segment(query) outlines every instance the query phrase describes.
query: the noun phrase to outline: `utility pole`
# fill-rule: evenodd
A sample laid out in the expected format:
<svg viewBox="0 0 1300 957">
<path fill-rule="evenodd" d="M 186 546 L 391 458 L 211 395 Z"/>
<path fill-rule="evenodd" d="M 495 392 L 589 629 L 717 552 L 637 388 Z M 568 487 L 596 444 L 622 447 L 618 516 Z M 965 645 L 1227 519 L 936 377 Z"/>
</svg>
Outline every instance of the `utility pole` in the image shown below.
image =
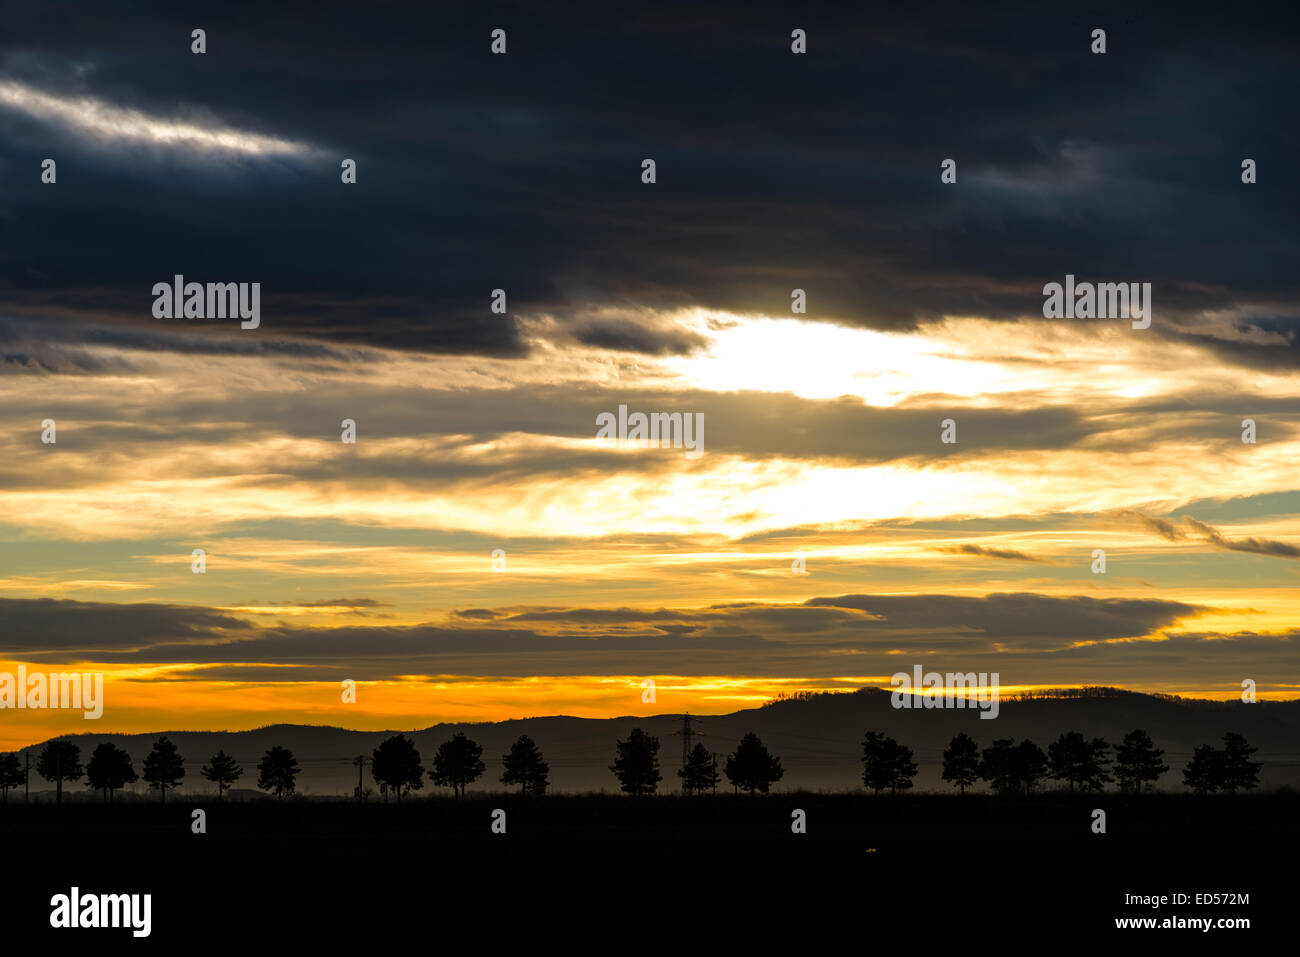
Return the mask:
<svg viewBox="0 0 1300 957">
<path fill-rule="evenodd" d="M 29 787 L 30 765 L 30 748 L 25 753 L 24 788 L 24 803 L 29 803 Z"/>
<path fill-rule="evenodd" d="M 352 763 L 358 767 L 358 772 L 357 799 L 364 802 L 363 771 L 366 759 L 363 755 L 359 755 Z"/>
<path fill-rule="evenodd" d="M 697 732 L 692 724 L 692 716 L 688 712 L 682 716 L 683 724 L 682 730 L 673 733 L 682 737 L 683 744 L 682 759 L 682 769 L 685 770 L 688 764 L 692 746 L 692 739 L 697 733 L 703 736 L 703 732 Z M 685 777 L 683 779 L 683 791 L 687 790 Z"/>
<path fill-rule="evenodd" d="M 711 752 L 712 762 L 712 792 L 713 796 L 716 796 L 717 781 L 717 756 L 716 752 Z"/>
</svg>

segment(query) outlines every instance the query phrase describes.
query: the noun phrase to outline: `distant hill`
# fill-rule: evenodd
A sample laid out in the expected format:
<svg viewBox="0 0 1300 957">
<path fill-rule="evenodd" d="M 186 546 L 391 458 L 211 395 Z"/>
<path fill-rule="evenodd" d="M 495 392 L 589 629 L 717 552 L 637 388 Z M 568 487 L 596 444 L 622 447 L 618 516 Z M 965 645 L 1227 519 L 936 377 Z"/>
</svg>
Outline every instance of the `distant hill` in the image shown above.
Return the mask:
<svg viewBox="0 0 1300 957">
<path fill-rule="evenodd" d="M 1197 744 L 1218 744 L 1225 730 L 1241 733 L 1260 751 L 1262 789 L 1300 786 L 1300 701 L 1245 703 L 1182 699 L 1110 689 L 1090 689 L 1022 700 L 1004 698 L 996 720 L 980 720 L 978 710 L 952 709 L 916 710 L 893 709 L 888 691 L 863 688 L 855 692 L 804 695 L 729 714 L 694 717 L 699 741 L 718 753 L 720 766 L 745 733 L 753 730 L 782 761 L 786 774 L 774 790 L 844 790 L 860 787 L 861 739 L 867 730 L 882 731 L 915 750 L 919 770 L 915 783 L 917 790 L 948 790 L 940 779 L 942 752 L 954 735 L 965 730 L 984 748 L 995 738 L 1030 738 L 1044 748 L 1063 731 L 1075 731 L 1116 744 L 1134 727 L 1147 731 L 1171 768 L 1156 786 L 1169 791 L 1182 791 L 1181 770 Z M 550 764 L 552 788 L 562 791 L 617 791 L 617 781 L 609 771 L 617 741 L 637 726 L 660 738 L 661 790 L 677 790 L 681 753 L 681 715 L 600 719 L 554 716 L 485 723 L 440 724 L 422 730 L 402 732 L 413 738 L 427 768 L 438 745 L 461 730 L 483 746 L 487 770 L 470 792 L 500 790 L 501 756 L 521 733 L 535 739 Z M 81 747 L 84 761 L 99 742 L 111 741 L 132 755 L 138 773 L 155 739 L 162 733 L 175 742 L 186 761 L 187 774 L 181 793 L 216 793 L 198 771 L 219 748 L 235 756 L 245 769 L 236 797 L 244 796 L 256 787 L 256 763 L 273 744 L 290 748 L 303 768 L 298 791 L 316 795 L 351 795 L 357 783 L 356 755 L 366 756 L 365 786 L 375 788 L 367 766 L 373 748 L 396 731 L 368 732 L 330 727 L 280 724 L 243 732 L 168 731 L 136 735 L 92 734 L 67 736 Z M 48 789 L 33 770 L 32 791 Z M 42 743 L 31 747 L 33 765 Z M 424 793 L 441 792 L 426 781 Z"/>
</svg>

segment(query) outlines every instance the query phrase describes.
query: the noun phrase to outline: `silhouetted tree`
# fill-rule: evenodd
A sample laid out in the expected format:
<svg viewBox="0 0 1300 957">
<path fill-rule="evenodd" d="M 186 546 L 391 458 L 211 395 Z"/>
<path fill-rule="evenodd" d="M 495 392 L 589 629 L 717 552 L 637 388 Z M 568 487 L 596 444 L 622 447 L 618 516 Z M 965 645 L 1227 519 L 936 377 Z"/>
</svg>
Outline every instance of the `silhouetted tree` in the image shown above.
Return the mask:
<svg viewBox="0 0 1300 957">
<path fill-rule="evenodd" d="M 266 753 L 257 766 L 259 777 L 257 784 L 259 788 L 274 793 L 278 800 L 282 800 L 284 795 L 294 793 L 297 774 L 301 771 L 292 752 L 288 749 L 280 746 L 273 746 Z"/>
<path fill-rule="evenodd" d="M 7 804 L 7 793 L 9 789 L 21 786 L 25 780 L 25 776 L 21 762 L 17 753 L 7 753 L 0 756 L 0 792 L 3 802 Z"/>
<path fill-rule="evenodd" d="M 160 792 L 161 802 L 165 804 L 165 793 L 168 788 L 176 789 L 185 775 L 183 759 L 174 743 L 162 735 L 155 743 L 150 753 L 143 762 L 143 778 L 151 788 L 157 788 Z"/>
<path fill-rule="evenodd" d="M 1113 780 L 1108 770 L 1109 762 L 1109 746 L 1103 739 L 1097 738 L 1089 742 L 1078 732 L 1063 733 L 1048 748 L 1048 763 L 1051 778 L 1067 781 L 1071 794 L 1077 788 L 1083 791 L 1101 790 L 1105 782 Z"/>
<path fill-rule="evenodd" d="M 1144 730 L 1136 729 L 1126 734 L 1116 751 L 1115 776 L 1122 787 L 1130 788 L 1140 795 L 1144 781 L 1153 783 L 1170 768 L 1161 760 L 1164 752 L 1154 747 L 1150 738 Z"/>
<path fill-rule="evenodd" d="M 503 758 L 504 772 L 500 779 L 503 784 L 520 784 L 522 794 L 543 795 L 549 785 L 549 765 L 544 761 L 542 753 L 537 745 L 526 735 L 521 735 Z"/>
<path fill-rule="evenodd" d="M 463 733 L 457 732 L 452 739 L 441 744 L 434 757 L 430 777 L 435 785 L 452 787 L 458 799 L 463 796 L 466 785 L 476 780 L 485 771 L 485 765 L 481 759 L 482 747 L 470 739 Z"/>
<path fill-rule="evenodd" d="M 1016 775 L 1019 781 L 1023 783 L 1026 795 L 1031 794 L 1033 787 L 1047 774 L 1047 765 L 1046 756 L 1040 747 L 1026 738 L 1014 749 L 1014 766 Z"/>
<path fill-rule="evenodd" d="M 1212 746 L 1207 744 L 1195 747 L 1192 758 L 1183 769 L 1184 785 L 1199 794 L 1205 794 L 1218 790 L 1223 777 L 1222 768 L 1223 754 Z"/>
<path fill-rule="evenodd" d="M 686 766 L 676 772 L 682 779 L 683 789 L 698 796 L 703 791 L 715 788 L 719 778 L 713 757 L 703 744 L 697 743 L 687 757 Z"/>
<path fill-rule="evenodd" d="M 743 737 L 735 753 L 728 757 L 724 769 L 725 776 L 737 787 L 752 794 L 756 791 L 767 793 L 771 784 L 780 779 L 784 773 L 779 759 L 769 753 L 756 734 L 750 732 Z"/>
<path fill-rule="evenodd" d="M 87 787 L 102 791 L 106 802 L 111 802 L 114 791 L 138 780 L 130 755 L 125 751 L 108 742 L 102 742 L 93 752 L 86 766 Z"/>
<path fill-rule="evenodd" d="M 888 743 L 887 759 L 890 772 L 890 780 L 891 794 L 896 794 L 898 790 L 907 790 L 913 786 L 912 778 L 916 775 L 918 769 L 914 759 L 914 753 L 912 749 L 890 739 Z"/>
<path fill-rule="evenodd" d="M 886 736 L 879 732 L 866 732 L 863 743 L 863 755 L 860 760 L 863 764 L 863 786 L 877 794 L 883 789 L 889 786 L 891 775 L 888 769 Z"/>
<path fill-rule="evenodd" d="M 1250 747 L 1242 735 L 1230 731 L 1223 736 L 1224 746 L 1221 755 L 1220 767 L 1222 778 L 1219 785 L 1220 790 L 1232 793 L 1238 790 L 1251 790 L 1258 786 L 1258 776 L 1262 763 L 1248 760 L 1259 749 Z"/>
<path fill-rule="evenodd" d="M 979 776 L 987 782 L 994 791 L 1005 793 L 1019 790 L 1020 784 L 1015 775 L 1014 756 L 1014 743 L 1012 739 L 995 739 L 990 746 L 983 749 L 979 768 Z"/>
<path fill-rule="evenodd" d="M 1026 794 L 1030 793 L 1033 787 L 1047 772 L 1046 756 L 1039 747 L 1027 739 L 1016 745 L 1009 739 L 996 739 L 991 747 L 983 749 L 980 765 L 980 777 L 988 782 L 993 789 L 1001 793 L 1015 792 L 1023 788 Z"/>
<path fill-rule="evenodd" d="M 399 734 L 385 740 L 372 754 L 372 777 L 388 791 L 395 792 L 399 804 L 404 790 L 418 790 L 422 788 L 424 773 L 419 753 L 412 739 Z"/>
<path fill-rule="evenodd" d="M 913 751 L 879 732 L 866 732 L 863 744 L 863 785 L 877 794 L 885 788 L 889 788 L 895 795 L 898 789 L 910 789 L 918 767 L 913 760 Z"/>
<path fill-rule="evenodd" d="M 979 751 L 977 743 L 970 736 L 963 732 L 958 734 L 951 740 L 949 748 L 943 751 L 943 762 L 942 779 L 958 786 L 963 797 L 966 787 L 973 786 L 979 775 Z"/>
<path fill-rule="evenodd" d="M 657 756 L 660 745 L 658 738 L 646 734 L 639 728 L 633 728 L 627 741 L 616 741 L 617 757 L 610 769 L 618 778 L 623 791 L 635 796 L 654 792 L 661 778 Z"/>
<path fill-rule="evenodd" d="M 38 759 L 36 770 L 45 780 L 56 782 L 56 803 L 61 803 L 63 780 L 74 781 L 81 777 L 83 770 L 80 760 L 80 749 L 70 741 L 62 740 L 53 740 L 46 744 Z"/>
<path fill-rule="evenodd" d="M 1233 793 L 1238 790 L 1250 790 L 1258 786 L 1258 775 L 1263 763 L 1250 761 L 1250 756 L 1258 750 L 1250 747 L 1244 737 L 1234 732 L 1228 732 L 1223 736 L 1224 748 L 1217 749 L 1208 744 L 1197 747 L 1183 772 L 1185 786 L 1201 794 L 1219 791 Z"/>
<path fill-rule="evenodd" d="M 200 772 L 203 777 L 218 785 L 218 794 L 219 802 L 223 800 L 224 790 L 231 788 L 243 773 L 243 769 L 232 756 L 226 754 L 224 750 L 220 750 L 212 757 L 210 765 L 202 767 Z"/>
</svg>

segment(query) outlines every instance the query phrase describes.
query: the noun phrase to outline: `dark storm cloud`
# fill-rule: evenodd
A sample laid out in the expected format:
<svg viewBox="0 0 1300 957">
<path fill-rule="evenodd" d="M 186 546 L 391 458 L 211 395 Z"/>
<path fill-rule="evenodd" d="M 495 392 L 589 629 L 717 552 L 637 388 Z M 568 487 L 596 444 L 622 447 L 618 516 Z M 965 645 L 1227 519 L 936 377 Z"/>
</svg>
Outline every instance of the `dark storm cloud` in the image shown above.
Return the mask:
<svg viewBox="0 0 1300 957">
<path fill-rule="evenodd" d="M 649 328 L 630 320 L 611 322 L 594 322 L 577 327 L 574 331 L 574 338 L 583 344 L 606 349 L 660 355 L 681 355 L 688 354 L 706 345 L 707 340 L 700 335 L 683 330 Z"/>
<path fill-rule="evenodd" d="M 143 603 L 123 604 L 47 599 L 0 599 L 0 653 L 44 655 L 84 649 L 128 649 L 230 633 L 247 633 L 252 628 L 248 623 L 218 610 L 200 607 Z"/>
<path fill-rule="evenodd" d="M 1155 599 L 1095 599 L 1087 596 L 1057 597 L 1025 593 L 972 597 L 939 595 L 919 596 L 873 596 L 857 595 L 809 600 L 811 605 L 858 609 L 881 616 L 889 629 L 922 628 L 976 628 L 991 637 L 1016 638 L 1043 636 L 1074 640 L 1103 640 L 1141 636 L 1170 625 L 1179 619 L 1208 611 L 1206 607 Z"/>
<path fill-rule="evenodd" d="M 1288 117 L 1297 64 L 1295 7 L 1164 14 L 1006 3 L 998 7 L 702 4 L 657 8 L 592 5 L 222 4 L 199 10 L 164 4 L 26 2 L 9 7 L 0 76 L 53 96 L 89 96 L 158 117 L 207 117 L 226 126 L 310 145 L 300 156 L 223 157 L 101 143 L 12 109 L 0 109 L 1 290 L 13 309 L 91 308 L 108 322 L 151 329 L 149 288 L 178 271 L 193 279 L 263 282 L 263 328 L 249 338 L 304 338 L 442 352 L 520 355 L 526 348 L 514 319 L 487 312 L 491 289 L 506 288 L 511 314 L 585 315 L 591 306 L 660 308 L 689 305 L 787 315 L 792 287 L 809 290 L 809 316 L 900 329 L 941 314 L 1037 315 L 1043 283 L 1063 278 L 1152 282 L 1158 330 L 1197 310 L 1234 308 L 1279 341 L 1242 345 L 1227 334 L 1197 340 L 1225 355 L 1294 366 L 1298 189 L 1286 170 L 1300 143 Z M 693 348 L 689 336 L 581 319 L 572 334 L 588 343 L 663 355 Z M 508 29 L 509 54 L 488 54 L 489 30 Z M 58 185 L 38 182 L 42 157 L 59 159 Z M 789 53 L 791 27 L 809 30 L 809 54 Z M 192 56 L 188 33 L 202 22 L 210 52 Z M 1087 51 L 1094 26 L 1108 28 L 1110 53 Z M 342 157 L 359 161 L 357 185 L 338 182 Z M 1260 162 L 1259 184 L 1240 184 L 1240 160 Z M 939 162 L 958 160 L 958 185 L 939 184 Z M 639 183 L 642 158 L 657 159 L 658 184 Z"/>
<path fill-rule="evenodd" d="M 999 670 L 1004 685 L 1016 681 L 1126 685 L 1153 681 L 1217 684 L 1247 668 L 1264 684 L 1290 686 L 1300 679 L 1294 662 L 1300 631 L 1280 634 L 1231 633 L 1174 633 L 1157 640 L 1069 645 L 1042 651 L 1007 650 L 992 653 L 968 637 L 939 648 L 913 646 L 918 658 L 869 651 L 852 657 L 811 654 L 806 646 L 768 642 L 760 648 L 745 647 L 744 675 L 835 677 L 847 673 L 889 675 L 923 661 L 927 670 Z M 615 657 L 603 652 L 581 660 L 560 652 L 530 656 L 521 663 L 492 660 L 494 680 L 533 679 L 539 674 L 737 674 L 735 648 L 693 641 L 689 658 L 683 658 L 679 645 L 657 648 L 657 642 L 641 641 L 634 647 L 622 647 Z M 354 657 L 346 662 L 302 661 L 287 668 L 280 664 L 211 664 L 173 675 L 170 680 L 285 681 L 391 680 L 409 674 L 398 661 Z M 460 658 L 453 661 L 459 667 L 482 667 L 487 659 Z M 436 666 L 447 659 L 429 660 L 430 674 L 447 675 Z"/>
<path fill-rule="evenodd" d="M 1253 370 L 1277 373 L 1292 369 L 1300 364 L 1300 320 L 1295 317 L 1277 317 L 1269 319 L 1249 318 L 1233 324 L 1238 330 L 1245 332 L 1256 330 L 1283 339 L 1281 343 L 1275 341 L 1261 342 L 1201 333 L 1185 333 L 1174 330 L 1163 330 L 1163 334 L 1173 339 L 1212 350 L 1222 359 Z"/>
<path fill-rule="evenodd" d="M 170 680 L 308 681 L 391 680 L 414 675 L 493 675 L 504 679 L 542 675 L 728 674 L 823 677 L 888 674 L 923 661 L 928 668 L 1000 671 L 1003 682 L 1124 683 L 1152 680 L 1217 681 L 1246 667 L 1269 682 L 1295 682 L 1295 634 L 1169 632 L 1171 624 L 1212 609 L 1175 602 L 997 593 L 979 598 L 945 595 L 824 597 L 795 606 L 741 602 L 687 609 L 586 608 L 470 609 L 452 614 L 454 625 L 311 627 L 248 625 L 215 609 L 42 600 L 0 601 L 0 620 L 13 625 L 0 649 L 19 659 L 52 666 L 67 660 L 124 665 L 190 665 Z"/>
<path fill-rule="evenodd" d="M 274 664 L 327 666 L 368 660 L 395 674 L 497 673 L 508 674 L 561 670 L 574 673 L 707 672 L 734 668 L 742 653 L 746 673 L 805 673 L 809 665 L 843 673 L 845 656 L 870 656 L 883 668 L 887 656 L 900 653 L 978 656 L 1016 654 L 1028 657 L 1059 652 L 1078 642 L 1142 637 L 1209 609 L 1177 602 L 999 593 L 978 598 L 941 595 L 816 598 L 799 605 L 770 605 L 742 602 L 691 609 L 530 609 L 492 618 L 471 611 L 453 616 L 456 625 L 353 625 L 335 628 L 249 625 L 213 609 L 142 605 L 123 606 L 48 600 L 6 600 L 0 610 L 13 623 L 5 648 L 31 660 L 56 661 L 73 654 L 104 663 Z"/>
<path fill-rule="evenodd" d="M 16 371 L 108 375 L 142 371 L 141 361 L 120 355 L 108 357 L 88 352 L 85 347 L 106 347 L 143 352 L 160 351 L 194 355 L 265 357 L 326 362 L 337 365 L 362 363 L 377 356 L 372 350 L 353 348 L 341 349 L 315 342 L 241 336 L 229 330 L 200 330 L 192 326 L 112 326 L 98 322 L 62 319 L 57 309 L 43 319 L 17 319 L 0 316 L 0 373 Z"/>
</svg>

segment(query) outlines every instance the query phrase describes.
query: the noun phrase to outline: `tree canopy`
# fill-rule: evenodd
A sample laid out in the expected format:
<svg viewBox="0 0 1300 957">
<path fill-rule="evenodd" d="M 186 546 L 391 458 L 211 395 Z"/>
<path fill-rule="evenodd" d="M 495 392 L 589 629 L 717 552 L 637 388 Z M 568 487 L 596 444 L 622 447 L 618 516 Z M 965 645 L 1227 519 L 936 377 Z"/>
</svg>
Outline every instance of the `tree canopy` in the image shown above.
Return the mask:
<svg viewBox="0 0 1300 957">
<path fill-rule="evenodd" d="M 880 732 L 867 732 L 864 737 L 862 761 L 863 767 L 862 778 L 864 786 L 878 794 L 882 790 L 888 788 L 894 795 L 899 790 L 906 790 L 912 788 L 912 778 L 917 774 L 917 766 L 913 760 L 914 754 L 912 750 Z"/>
<path fill-rule="evenodd" d="M 86 766 L 87 785 L 92 789 L 102 791 L 106 802 L 111 802 L 113 792 L 138 779 L 130 754 L 109 742 L 103 742 L 96 748 Z"/>
<path fill-rule="evenodd" d="M 521 735 L 503 758 L 504 772 L 500 779 L 502 783 L 509 785 L 520 784 L 521 794 L 543 795 L 549 785 L 549 767 L 536 743 L 526 735 Z"/>
<path fill-rule="evenodd" d="M 292 752 L 288 749 L 280 746 L 273 746 L 265 754 L 257 766 L 259 772 L 258 787 L 273 793 L 281 801 L 284 795 L 294 793 L 297 774 L 301 771 Z"/>
<path fill-rule="evenodd" d="M 183 779 L 185 774 L 183 758 L 179 753 L 175 744 L 165 736 L 161 736 L 155 743 L 150 753 L 145 759 L 143 765 L 143 777 L 150 787 L 159 789 L 162 803 L 165 803 L 165 795 L 168 788 L 175 789 Z"/>
<path fill-rule="evenodd" d="M 25 774 L 22 763 L 17 753 L 0 754 L 0 800 L 7 804 L 7 791 L 25 784 Z"/>
<path fill-rule="evenodd" d="M 386 789 L 385 793 L 395 792 L 399 803 L 404 791 L 418 790 L 423 787 L 424 770 L 421 761 L 421 757 L 412 739 L 399 734 L 386 739 L 372 754 L 372 775 L 377 783 Z"/>
<path fill-rule="evenodd" d="M 784 773 L 780 760 L 768 751 L 756 734 L 751 732 L 744 735 L 736 750 L 726 761 L 724 771 L 728 779 L 738 788 L 752 794 L 756 791 L 767 794 L 771 784 L 781 779 Z"/>
<path fill-rule="evenodd" d="M 1105 783 L 1114 780 L 1109 773 L 1109 744 L 1099 737 L 1088 742 L 1080 732 L 1068 732 L 1061 734 L 1049 747 L 1047 755 L 1050 777 L 1067 782 L 1070 791 L 1100 791 Z"/>
<path fill-rule="evenodd" d="M 966 733 L 962 732 L 953 737 L 948 748 L 943 753 L 942 779 L 959 788 L 961 794 L 979 779 L 979 751 L 977 743 Z"/>
<path fill-rule="evenodd" d="M 56 782 L 56 802 L 61 803 L 63 780 L 74 781 L 82 777 L 83 771 L 80 759 L 80 749 L 70 741 L 57 739 L 47 743 L 39 756 L 36 767 L 37 773 L 47 780 Z"/>
<path fill-rule="evenodd" d="M 1248 760 L 1258 749 L 1250 747 L 1243 735 L 1228 731 L 1223 737 L 1224 747 L 1220 750 L 1208 744 L 1197 747 L 1183 772 L 1184 782 L 1187 787 L 1201 794 L 1219 791 L 1233 794 L 1238 790 L 1251 790 L 1258 786 L 1258 773 L 1263 764 Z"/>
<path fill-rule="evenodd" d="M 223 799 L 224 790 L 229 788 L 243 775 L 243 768 L 239 766 L 233 757 L 226 754 L 223 750 L 219 750 L 212 758 L 210 764 L 201 768 L 200 773 L 206 779 L 218 785 L 218 795 L 219 801 Z"/>
<path fill-rule="evenodd" d="M 697 743 L 688 755 L 685 766 L 676 772 L 682 780 L 683 790 L 697 795 L 705 791 L 715 788 L 719 780 L 719 776 L 713 756 L 701 743 Z"/>
<path fill-rule="evenodd" d="M 999 793 L 1018 793 L 1022 788 L 1027 795 L 1032 789 L 1047 773 L 1047 757 L 1036 744 L 1026 738 L 1018 745 L 1011 739 L 995 739 L 992 746 L 983 750 L 980 765 L 980 777 L 988 782 Z"/>
<path fill-rule="evenodd" d="M 1153 783 L 1165 772 L 1169 770 L 1169 766 L 1161 760 L 1164 752 L 1154 747 L 1151 739 L 1144 730 L 1136 729 L 1127 734 L 1116 750 L 1115 776 L 1121 787 L 1141 793 L 1144 783 Z"/>
<path fill-rule="evenodd" d="M 639 728 L 634 728 L 626 741 L 616 741 L 617 756 L 610 768 L 620 782 L 621 790 L 631 795 L 636 796 L 654 792 L 661 778 L 657 757 L 660 745 L 658 738 L 649 735 Z"/>
<path fill-rule="evenodd" d="M 429 775 L 434 785 L 451 787 L 458 798 L 463 797 L 466 786 L 476 780 L 484 771 L 486 766 L 481 759 L 482 747 L 470 739 L 463 733 L 457 732 L 451 740 L 442 743 L 435 754 Z"/>
</svg>

